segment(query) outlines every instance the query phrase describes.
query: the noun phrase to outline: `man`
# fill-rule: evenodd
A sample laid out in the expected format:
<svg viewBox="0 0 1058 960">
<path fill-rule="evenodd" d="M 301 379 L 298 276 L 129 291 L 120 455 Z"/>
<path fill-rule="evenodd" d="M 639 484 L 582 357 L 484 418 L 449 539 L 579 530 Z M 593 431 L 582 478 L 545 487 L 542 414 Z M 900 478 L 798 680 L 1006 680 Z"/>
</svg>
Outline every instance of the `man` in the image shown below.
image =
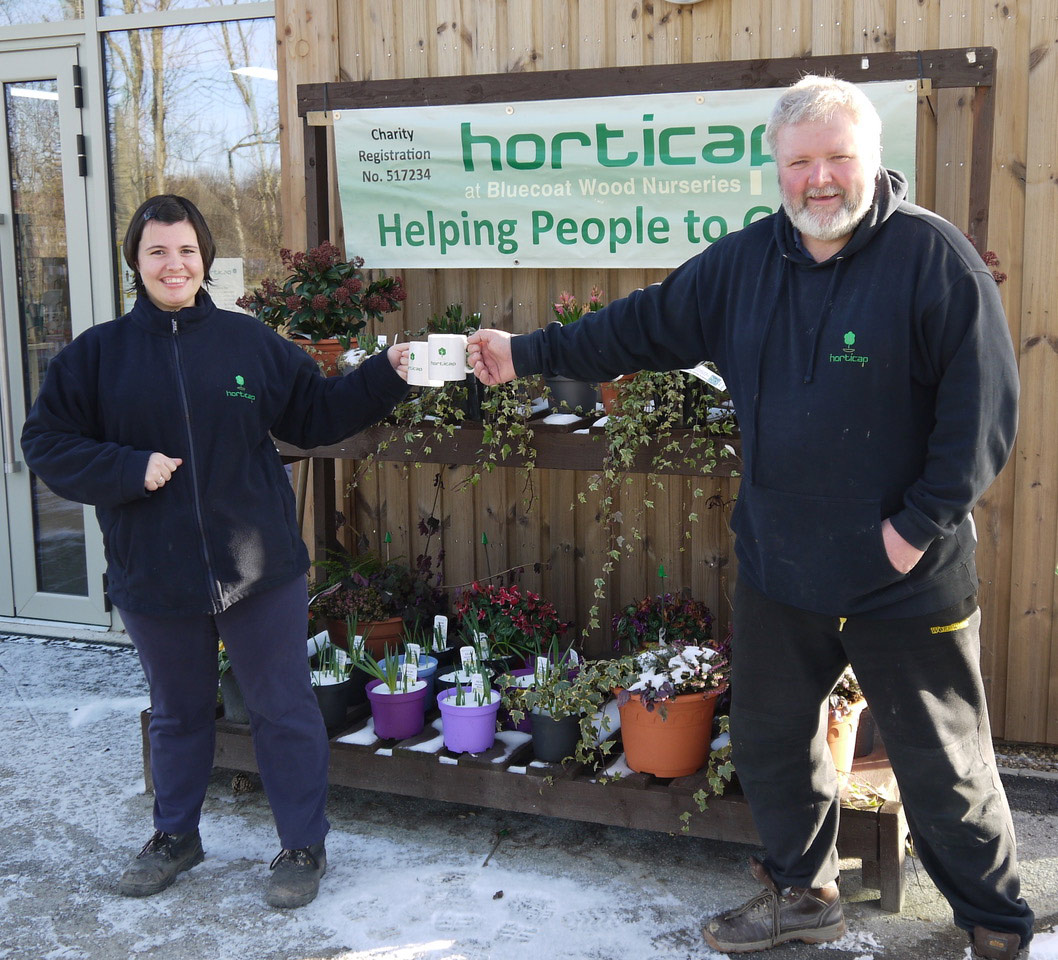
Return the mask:
<svg viewBox="0 0 1058 960">
<path fill-rule="evenodd" d="M 778 172 L 783 209 L 712 245 L 654 286 L 640 290 L 569 327 L 552 326 L 518 338 L 485 329 L 471 338 L 471 362 L 486 385 L 533 373 L 599 381 L 640 369 L 674 370 L 712 359 L 727 382 L 741 423 L 744 475 L 732 521 L 740 570 L 735 598 L 731 724 L 735 762 L 767 855 L 751 867 L 765 889 L 741 907 L 707 921 L 702 933 L 713 950 L 748 953 L 791 940 L 822 942 L 840 937 L 846 929 L 837 887 L 838 784 L 825 742 L 824 706 L 838 676 L 851 661 L 887 745 L 919 856 L 981 958 L 1015 958 L 1031 939 L 1033 914 L 1020 896 L 1013 828 L 994 760 L 980 670 L 972 508 L 1008 459 L 1016 431 L 1018 380 L 1012 347 L 994 279 L 960 231 L 933 213 L 905 202 L 906 180 L 880 164 L 880 118 L 861 90 L 843 81 L 809 76 L 783 92 L 765 132 Z"/>
</svg>

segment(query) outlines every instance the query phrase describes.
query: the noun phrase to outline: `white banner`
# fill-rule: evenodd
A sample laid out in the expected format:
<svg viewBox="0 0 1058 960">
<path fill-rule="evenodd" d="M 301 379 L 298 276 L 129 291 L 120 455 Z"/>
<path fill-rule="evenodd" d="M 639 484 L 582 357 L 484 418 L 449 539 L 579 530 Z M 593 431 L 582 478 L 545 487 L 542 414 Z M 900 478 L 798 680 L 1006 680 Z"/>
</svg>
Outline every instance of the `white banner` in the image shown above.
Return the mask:
<svg viewBox="0 0 1058 960">
<path fill-rule="evenodd" d="M 782 88 L 763 90 L 691 92 L 561 100 L 343 110 L 334 115 L 337 164 L 347 252 L 364 258 L 368 267 L 394 268 L 481 267 L 674 267 L 726 234 L 778 209 L 779 199 L 774 163 L 763 142 L 764 124 Z M 915 82 L 897 81 L 861 85 L 883 117 L 884 162 L 913 179 L 917 90 Z"/>
</svg>

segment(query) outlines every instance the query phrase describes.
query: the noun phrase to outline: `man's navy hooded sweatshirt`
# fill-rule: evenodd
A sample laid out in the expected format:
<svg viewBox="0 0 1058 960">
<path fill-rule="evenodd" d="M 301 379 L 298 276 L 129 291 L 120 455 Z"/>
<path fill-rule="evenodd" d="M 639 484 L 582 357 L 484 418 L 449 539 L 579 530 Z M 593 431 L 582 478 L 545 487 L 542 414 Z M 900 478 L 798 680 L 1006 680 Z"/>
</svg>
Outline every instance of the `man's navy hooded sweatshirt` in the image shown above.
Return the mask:
<svg viewBox="0 0 1058 960">
<path fill-rule="evenodd" d="M 740 576 L 775 601 L 826 615 L 889 618 L 926 615 L 968 598 L 977 588 L 974 527 L 970 511 L 1007 461 L 1016 433 L 1018 381 L 1011 341 L 994 278 L 961 232 L 941 217 L 905 201 L 906 181 L 893 171 L 879 173 L 873 205 L 842 251 L 818 264 L 805 252 L 783 210 L 725 237 L 675 270 L 663 283 L 637 291 L 568 327 L 556 325 L 511 340 L 516 371 L 602 381 L 641 369 L 673 370 L 712 360 L 728 384 L 740 423 L 744 467 L 733 519 Z M 884 548 L 880 525 L 884 519 L 925 555 L 907 576 L 892 568 Z"/>
<path fill-rule="evenodd" d="M 218 613 L 243 598 L 286 583 L 309 570 L 309 558 L 296 520 L 294 495 L 272 437 L 306 448 L 339 441 L 384 417 L 408 390 L 384 355 L 373 356 L 346 377 L 322 378 L 312 357 L 253 317 L 217 309 L 203 289 L 193 306 L 174 312 L 162 311 L 141 295 L 130 314 L 82 333 L 49 364 L 46 377 L 21 434 L 27 464 L 58 496 L 95 506 L 106 549 L 109 595 L 118 608 L 162 618 Z M 143 488 L 147 463 L 153 451 L 184 460 L 165 486 L 152 494 Z"/>
</svg>

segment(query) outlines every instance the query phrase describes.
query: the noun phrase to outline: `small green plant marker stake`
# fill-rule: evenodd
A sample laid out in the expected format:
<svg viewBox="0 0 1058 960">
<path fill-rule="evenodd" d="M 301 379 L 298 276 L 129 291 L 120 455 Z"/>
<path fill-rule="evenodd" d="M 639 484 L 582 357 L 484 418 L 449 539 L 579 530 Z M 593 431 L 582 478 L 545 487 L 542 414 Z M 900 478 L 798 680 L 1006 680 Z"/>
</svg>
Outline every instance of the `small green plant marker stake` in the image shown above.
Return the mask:
<svg viewBox="0 0 1058 960">
<path fill-rule="evenodd" d="M 387 563 L 390 559 L 390 546 L 392 542 L 392 537 L 391 532 L 387 531 L 384 536 L 384 542 L 386 546 Z"/>
<path fill-rule="evenodd" d="M 664 580 L 667 576 L 665 569 L 663 564 L 659 564 L 657 573 L 658 577 L 661 582 L 660 589 L 662 596 L 665 592 L 664 585 Z M 659 632 L 659 640 L 663 643 L 665 639 L 666 628 L 663 626 Z M 666 624 L 667 622 L 667 608 L 665 608 Z"/>
<path fill-rule="evenodd" d="M 491 580 L 491 565 L 488 550 L 489 541 L 485 532 L 481 532 L 481 543 L 484 549 L 487 570 L 489 579 Z"/>
</svg>

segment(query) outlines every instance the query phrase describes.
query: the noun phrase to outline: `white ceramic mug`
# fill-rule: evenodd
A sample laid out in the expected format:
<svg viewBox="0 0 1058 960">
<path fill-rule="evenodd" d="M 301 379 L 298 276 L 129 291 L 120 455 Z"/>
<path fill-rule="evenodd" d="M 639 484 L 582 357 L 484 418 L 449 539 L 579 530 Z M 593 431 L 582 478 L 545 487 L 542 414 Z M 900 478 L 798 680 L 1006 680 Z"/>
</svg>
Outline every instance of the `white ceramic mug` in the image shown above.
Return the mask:
<svg viewBox="0 0 1058 960">
<path fill-rule="evenodd" d="M 467 336 L 456 334 L 429 334 L 428 339 L 428 376 L 431 380 L 452 381 L 463 381 L 469 373 L 473 373 L 473 369 L 467 361 Z"/>
<path fill-rule="evenodd" d="M 445 381 L 438 379 L 431 379 L 429 375 L 429 346 L 427 341 L 413 341 L 409 343 L 408 362 L 408 384 L 413 386 L 441 387 Z"/>
</svg>

